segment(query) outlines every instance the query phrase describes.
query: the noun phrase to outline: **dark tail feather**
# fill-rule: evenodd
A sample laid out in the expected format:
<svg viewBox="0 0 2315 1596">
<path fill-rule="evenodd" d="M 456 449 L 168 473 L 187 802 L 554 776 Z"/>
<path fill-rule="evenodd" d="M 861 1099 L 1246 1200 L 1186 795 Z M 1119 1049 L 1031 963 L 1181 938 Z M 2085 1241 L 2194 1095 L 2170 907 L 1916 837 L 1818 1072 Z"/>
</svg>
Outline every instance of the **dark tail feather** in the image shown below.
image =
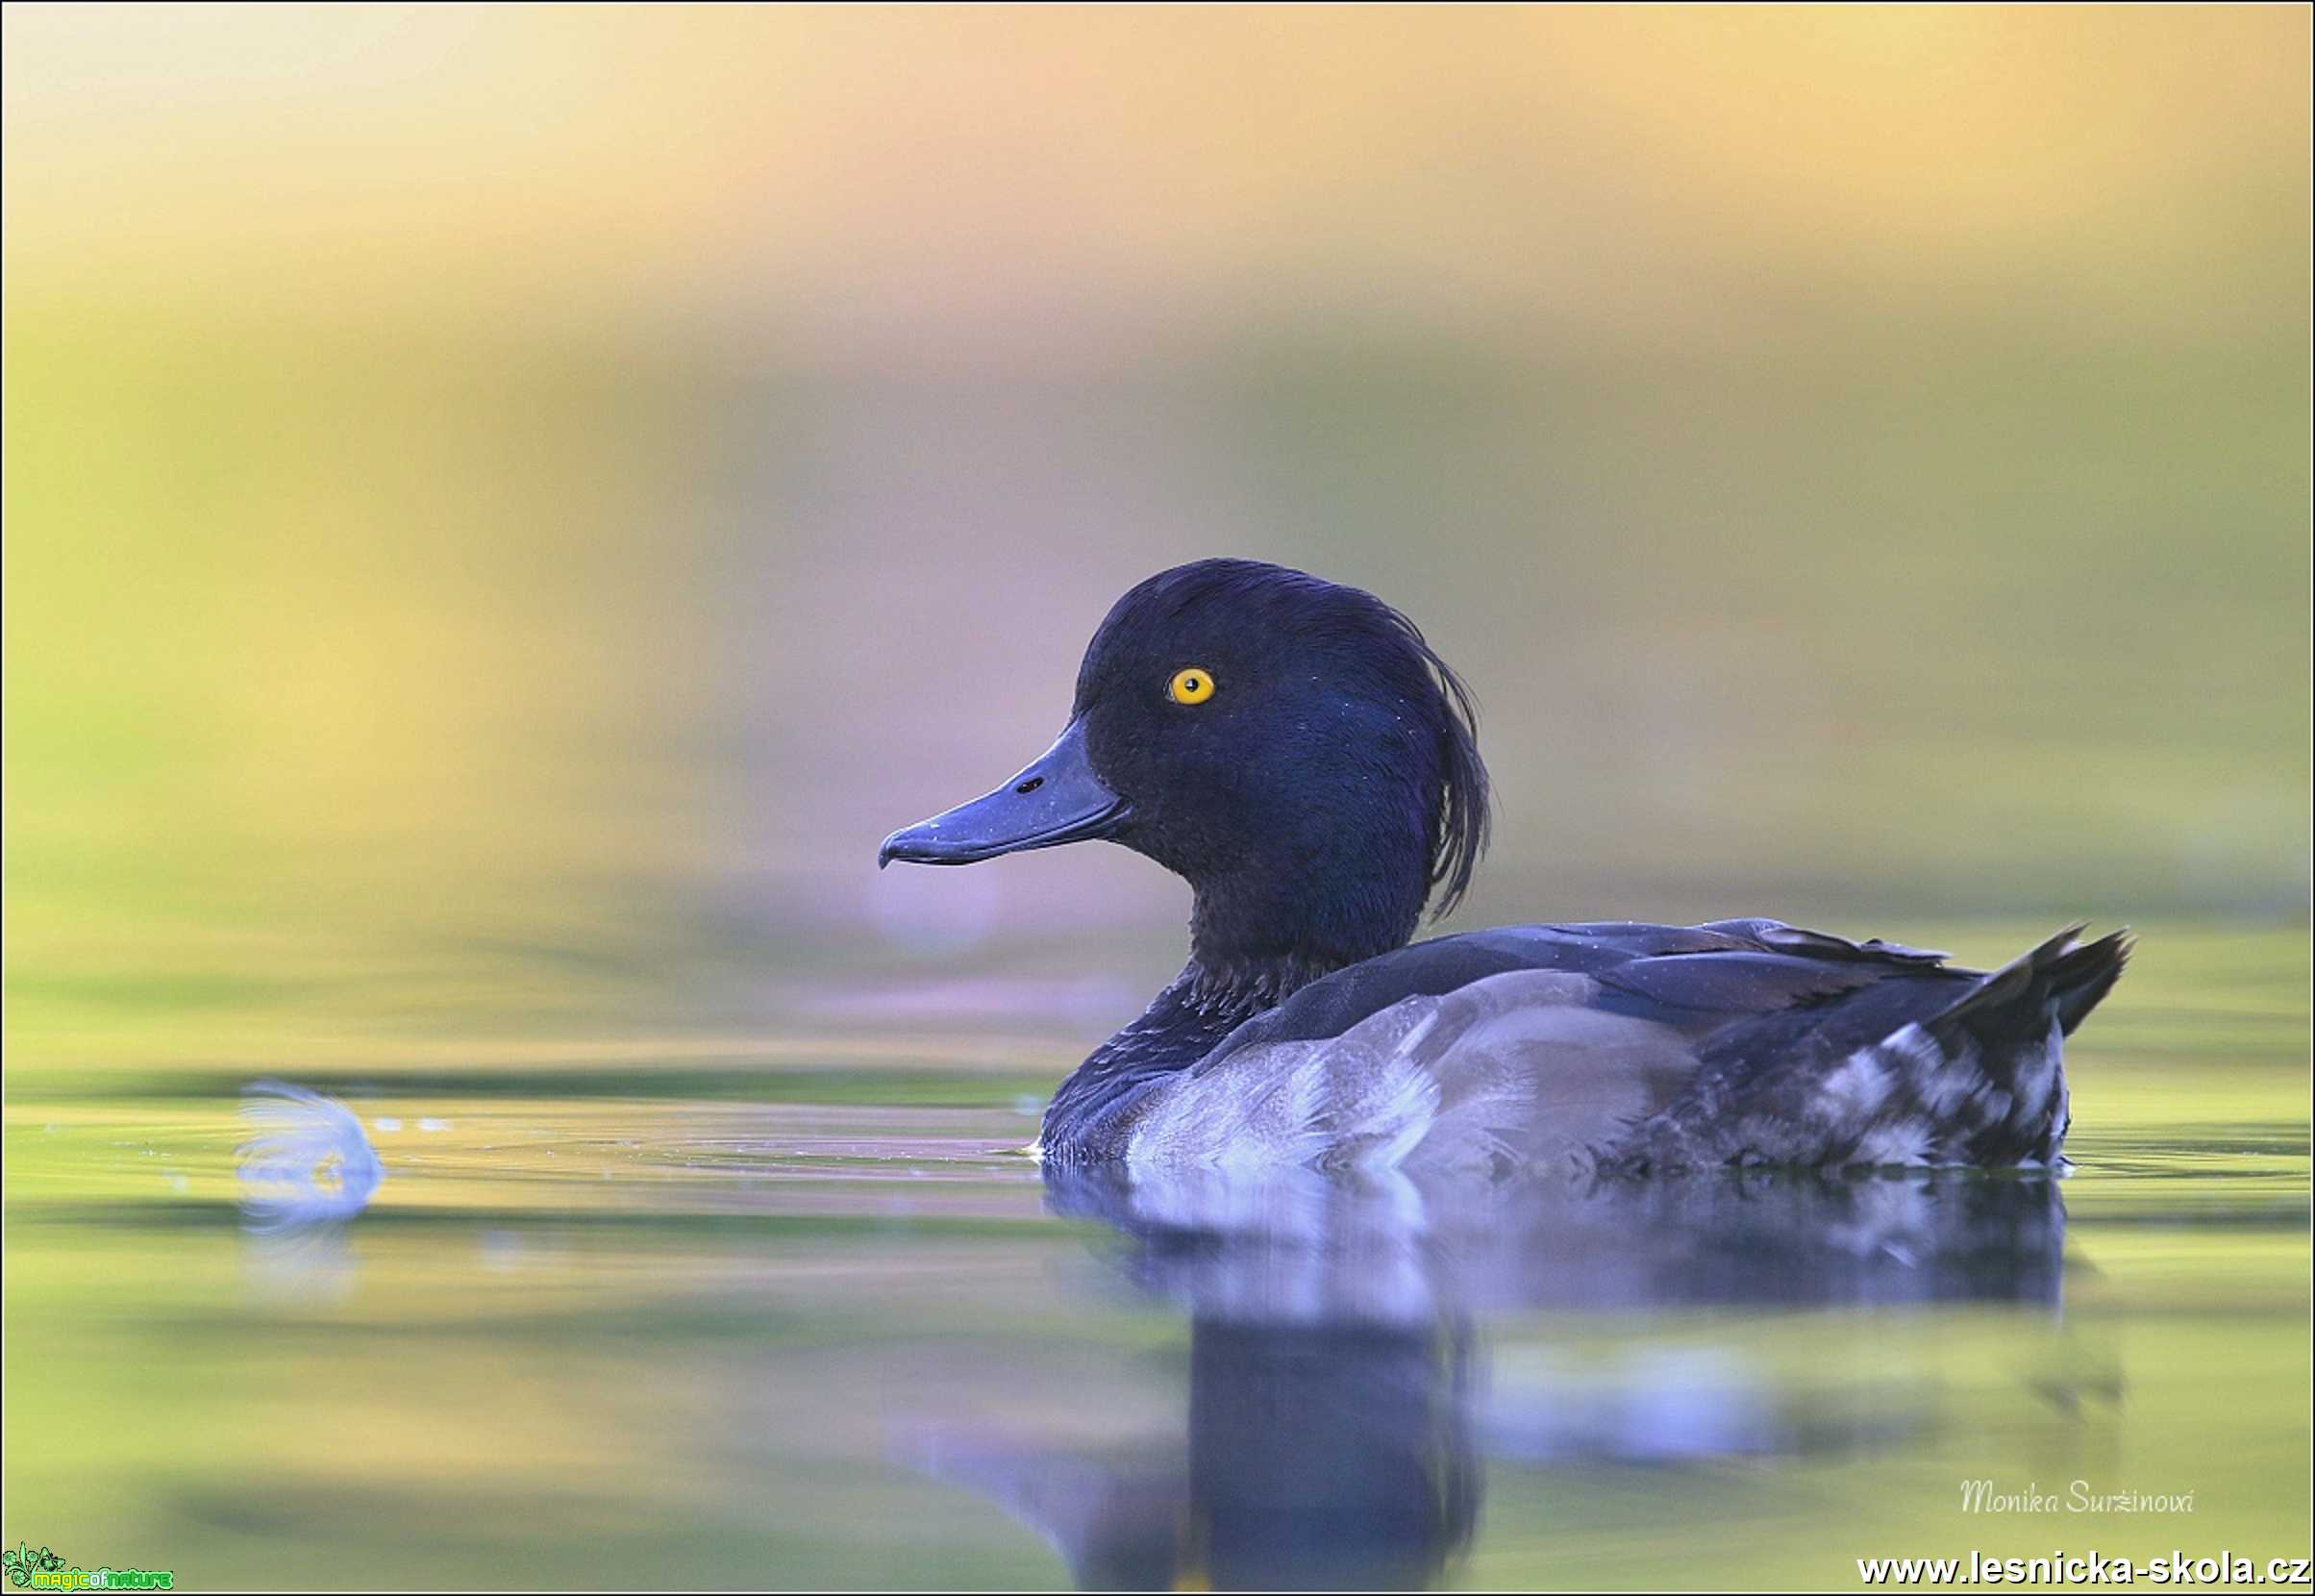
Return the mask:
<svg viewBox="0 0 2315 1596">
<path fill-rule="evenodd" d="M 1955 1039 L 1965 1031 L 1984 1041 L 2014 1039 L 2037 1029 L 2044 1031 L 2054 1013 L 2063 1033 L 2070 1035 L 2092 1009 L 2105 996 L 2121 974 L 2134 942 L 2127 929 L 2079 946 L 2076 945 L 2084 924 L 2076 923 L 1992 973 L 1927 1025 L 1940 1039 Z"/>
<path fill-rule="evenodd" d="M 2089 1012 L 2105 997 L 2123 973 L 2136 941 L 2127 927 L 2063 954 L 2052 970 L 2052 990 L 2062 1032 L 2070 1035 Z"/>
</svg>

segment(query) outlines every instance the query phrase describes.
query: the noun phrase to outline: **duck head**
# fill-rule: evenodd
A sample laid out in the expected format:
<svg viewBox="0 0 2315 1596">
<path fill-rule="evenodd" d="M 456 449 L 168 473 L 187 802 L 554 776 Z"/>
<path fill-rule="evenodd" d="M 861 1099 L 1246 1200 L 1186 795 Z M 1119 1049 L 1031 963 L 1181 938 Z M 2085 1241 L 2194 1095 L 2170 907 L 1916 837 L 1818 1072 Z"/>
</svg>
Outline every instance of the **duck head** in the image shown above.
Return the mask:
<svg viewBox="0 0 2315 1596">
<path fill-rule="evenodd" d="M 1046 753 L 991 792 L 887 836 L 878 860 L 959 865 L 1016 852 L 1100 837 L 1128 846 L 1184 877 L 1193 886 L 1192 957 L 1206 972 L 1286 973 L 1288 985 L 1402 945 L 1435 890 L 1443 914 L 1463 893 L 1486 836 L 1488 797 L 1468 692 L 1405 616 L 1369 593 L 1264 562 L 1213 559 L 1176 567 L 1142 582 L 1115 604 L 1084 652 L 1068 726 Z"/>
</svg>

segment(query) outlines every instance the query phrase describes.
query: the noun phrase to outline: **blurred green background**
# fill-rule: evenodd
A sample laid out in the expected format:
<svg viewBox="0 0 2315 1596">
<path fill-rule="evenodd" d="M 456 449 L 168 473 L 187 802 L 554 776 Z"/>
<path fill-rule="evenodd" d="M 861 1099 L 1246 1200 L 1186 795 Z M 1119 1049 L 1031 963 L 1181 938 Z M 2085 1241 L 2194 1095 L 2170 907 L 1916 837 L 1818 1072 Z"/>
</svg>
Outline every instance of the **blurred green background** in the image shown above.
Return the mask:
<svg viewBox="0 0 2315 1596">
<path fill-rule="evenodd" d="M 11 1068 L 106 1063 L 101 1035 L 204 1010 L 233 1043 L 386 1026 L 616 1025 L 656 1005 L 754 1017 L 762 981 L 844 944 L 865 958 L 1178 925 L 1184 894 L 1122 853 L 1080 850 L 929 882 L 872 872 L 875 839 L 1013 769 L 1058 726 L 1077 655 L 1110 597 L 1156 567 L 1222 551 L 1275 559 L 1374 588 L 1411 611 L 1477 687 L 1504 809 L 1492 863 L 1462 920 L 1776 912 L 1899 935 L 1904 914 L 2302 921 L 2307 887 L 2307 15 L 2299 10 L 1380 11 L 115 10 L 28 6 L 7 15 L 6 939 Z"/>
</svg>

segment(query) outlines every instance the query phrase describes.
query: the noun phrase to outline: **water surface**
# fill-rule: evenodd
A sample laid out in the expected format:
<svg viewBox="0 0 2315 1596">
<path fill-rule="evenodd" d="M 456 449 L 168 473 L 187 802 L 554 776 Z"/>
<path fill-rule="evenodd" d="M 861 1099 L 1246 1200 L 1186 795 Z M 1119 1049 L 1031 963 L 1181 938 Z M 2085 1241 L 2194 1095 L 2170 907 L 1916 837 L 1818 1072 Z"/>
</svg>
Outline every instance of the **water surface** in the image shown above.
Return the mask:
<svg viewBox="0 0 2315 1596">
<path fill-rule="evenodd" d="M 964 970 L 935 985 L 836 987 L 762 1035 L 442 1039 L 260 1070 L 153 1041 L 102 1068 L 18 1071 L 7 1105 L 9 1528 L 87 1565 L 172 1567 L 186 1589 L 239 1584 L 1069 1585 L 1362 1582 L 1456 1585 L 1849 1583 L 1856 1556 L 2305 1550 L 2309 1398 L 2305 945 L 2302 936 L 2156 928 L 2131 979 L 2077 1046 L 2071 1177 L 1694 1180 L 1595 1190 L 1319 1180 L 1049 1181 L 1020 1150 L 1069 1051 L 1048 1023 L 1069 983 Z M 1983 1479 L 2001 1491 L 2191 1497 L 2191 1511 L 1966 1510 L 1964 1489 Z M 250 1090 L 272 1074 L 324 1095 L 311 1104 Z M 1089 950 L 1095 991 L 1131 961 Z"/>
</svg>

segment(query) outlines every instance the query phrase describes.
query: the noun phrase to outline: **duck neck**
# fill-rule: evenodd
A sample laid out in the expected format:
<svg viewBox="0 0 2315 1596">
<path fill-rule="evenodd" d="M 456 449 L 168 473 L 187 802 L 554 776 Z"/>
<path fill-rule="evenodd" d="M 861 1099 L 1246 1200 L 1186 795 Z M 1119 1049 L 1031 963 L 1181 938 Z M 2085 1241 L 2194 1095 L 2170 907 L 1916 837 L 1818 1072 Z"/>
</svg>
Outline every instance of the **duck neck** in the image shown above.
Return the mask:
<svg viewBox="0 0 2315 1596">
<path fill-rule="evenodd" d="M 1195 883 L 1190 960 L 1140 1016 L 1104 1043 L 1063 1083 L 1047 1108 L 1040 1142 L 1046 1156 L 1063 1163 L 1124 1156 L 1139 1103 L 1170 1078 L 1197 1063 L 1239 1025 L 1332 971 L 1399 947 L 1409 938 L 1419 917 L 1427 883 L 1420 866 L 1398 883 L 1334 866 L 1297 879 L 1286 871 L 1250 871 L 1218 882 Z M 1309 890 L 1312 878 L 1331 884 L 1324 896 Z"/>
<path fill-rule="evenodd" d="M 1343 965 L 1337 961 L 1312 961 L 1293 954 L 1261 958 L 1220 958 L 1210 961 L 1193 946 L 1193 954 L 1174 988 L 1182 1005 L 1232 1025 L 1277 1005 L 1304 986 Z"/>
<path fill-rule="evenodd" d="M 1334 872 L 1314 872 L 1301 877 L 1261 875 L 1197 884 L 1190 925 L 1191 960 L 1185 974 L 1200 1001 L 1255 1012 L 1272 1006 L 1321 976 L 1404 946 L 1417 926 L 1427 885 L 1418 871 L 1409 882 Z M 1327 884 L 1324 891 L 1314 890 L 1314 878 Z"/>
</svg>

